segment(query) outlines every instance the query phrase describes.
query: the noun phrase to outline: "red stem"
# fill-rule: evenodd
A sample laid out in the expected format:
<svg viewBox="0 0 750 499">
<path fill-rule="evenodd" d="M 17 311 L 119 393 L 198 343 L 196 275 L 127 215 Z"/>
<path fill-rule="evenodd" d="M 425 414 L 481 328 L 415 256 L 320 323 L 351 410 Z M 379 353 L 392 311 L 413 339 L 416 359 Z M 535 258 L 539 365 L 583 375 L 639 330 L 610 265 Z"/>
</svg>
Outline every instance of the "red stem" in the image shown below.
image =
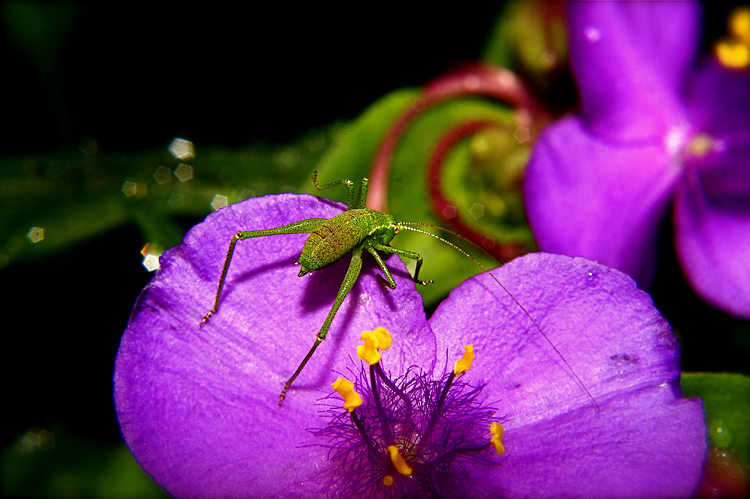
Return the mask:
<svg viewBox="0 0 750 499">
<path fill-rule="evenodd" d="M 547 113 L 534 99 L 517 76 L 507 69 L 475 64 L 436 78 L 425 85 L 422 93 L 397 120 L 388 132 L 376 154 L 369 177 L 368 208 L 383 212 L 387 211 L 387 188 L 390 169 L 397 145 L 412 122 L 425 110 L 441 102 L 458 97 L 477 95 L 493 98 L 512 105 L 516 110 L 516 121 L 519 127 L 526 127 L 533 138 L 534 131 L 549 120 Z M 442 193 L 441 171 L 445 156 L 457 142 L 483 128 L 501 126 L 490 121 L 483 120 L 465 123 L 457 126 L 441 137 L 427 167 L 428 193 L 437 216 L 465 237 L 485 250 L 498 261 L 505 262 L 523 253 L 525 249 L 521 243 L 501 244 L 468 226 L 457 214 L 451 217 L 447 216 L 445 209 L 452 205 Z"/>
<path fill-rule="evenodd" d="M 387 212 L 387 183 L 394 152 L 402 136 L 411 123 L 420 113 L 440 102 L 462 96 L 481 95 L 493 98 L 510 104 L 516 108 L 516 119 L 519 126 L 531 127 L 533 122 L 547 116 L 524 86 L 522 81 L 507 69 L 475 64 L 436 78 L 425 85 L 422 93 L 415 101 L 398 119 L 385 136 L 377 153 L 370 171 L 367 207 L 379 211 Z"/>
<path fill-rule="evenodd" d="M 504 128 L 498 123 L 486 120 L 479 120 L 463 123 L 453 128 L 441 137 L 427 166 L 427 181 L 428 193 L 432 203 L 433 209 L 439 218 L 457 232 L 484 250 L 501 263 L 508 261 L 525 252 L 525 245 L 518 243 L 502 244 L 474 229 L 462 221 L 453 204 L 443 195 L 441 170 L 446 156 L 457 142 L 470 135 L 484 128 Z M 448 214 L 453 211 L 453 216 Z"/>
</svg>

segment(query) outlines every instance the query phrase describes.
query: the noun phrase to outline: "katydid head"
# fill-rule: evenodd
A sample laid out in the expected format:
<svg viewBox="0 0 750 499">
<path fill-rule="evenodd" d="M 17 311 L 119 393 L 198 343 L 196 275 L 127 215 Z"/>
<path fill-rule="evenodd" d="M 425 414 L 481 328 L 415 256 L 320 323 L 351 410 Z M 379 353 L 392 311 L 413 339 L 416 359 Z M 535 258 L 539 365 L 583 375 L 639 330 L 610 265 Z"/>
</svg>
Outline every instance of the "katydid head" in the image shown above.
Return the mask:
<svg viewBox="0 0 750 499">
<path fill-rule="evenodd" d="M 380 243 L 384 245 L 388 245 L 399 231 L 399 228 L 397 224 L 389 224 L 391 225 L 384 226 L 379 232 L 377 237 Z"/>
</svg>

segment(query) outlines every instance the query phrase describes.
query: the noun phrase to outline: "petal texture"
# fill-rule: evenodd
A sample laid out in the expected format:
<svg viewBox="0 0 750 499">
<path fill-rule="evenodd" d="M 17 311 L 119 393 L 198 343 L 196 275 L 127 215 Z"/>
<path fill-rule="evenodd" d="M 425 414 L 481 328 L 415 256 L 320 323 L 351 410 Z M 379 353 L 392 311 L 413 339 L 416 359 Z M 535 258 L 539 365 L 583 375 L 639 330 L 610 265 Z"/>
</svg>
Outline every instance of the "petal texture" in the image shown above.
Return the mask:
<svg viewBox="0 0 750 499">
<path fill-rule="evenodd" d="M 674 208 L 675 238 L 677 253 L 688 281 L 700 296 L 708 302 L 738 317 L 750 319 L 750 210 L 737 206 L 732 210 L 718 208 L 707 196 L 699 177 L 690 174 L 677 188 Z"/>
<path fill-rule="evenodd" d="M 696 75 L 688 98 L 692 121 L 701 134 L 694 141 L 699 147 L 689 148 L 684 159 L 686 172 L 676 191 L 674 212 L 675 238 L 677 253 L 686 276 L 692 287 L 708 302 L 739 317 L 750 318 L 750 71 L 730 71 L 709 60 Z"/>
<path fill-rule="evenodd" d="M 568 7 L 568 24 L 571 49 L 571 62 L 581 96 L 583 111 L 590 129 L 598 135 L 622 141 L 654 140 L 664 136 L 668 130 L 684 121 L 683 110 L 677 94 L 684 80 L 685 73 L 692 61 L 698 39 L 699 7 L 695 2 L 569 2 Z"/>
<path fill-rule="evenodd" d="M 536 498 L 551 497 L 612 498 L 690 498 L 698 482 L 705 450 L 702 402 L 698 399 L 675 399 L 669 387 L 645 389 L 605 404 L 600 412 L 590 408 L 581 408 L 547 421 L 514 429 L 507 426 L 504 436 L 507 458 L 498 470 L 475 468 L 469 478 L 475 483 L 483 482 L 488 485 L 483 491 L 490 497 L 519 497 Z"/>
<path fill-rule="evenodd" d="M 614 145 L 588 133 L 581 118 L 569 117 L 548 128 L 534 147 L 524 179 L 524 201 L 529 223 L 541 251 L 589 258 L 628 273 L 643 286 L 649 285 L 653 274 L 658 229 L 671 200 L 671 191 L 681 172 L 680 168 L 667 153 L 660 142 L 630 146 Z"/>
<path fill-rule="evenodd" d="M 725 135 L 742 134 L 746 135 L 750 129 L 750 69 L 738 70 L 728 70 L 717 63 L 715 59 L 709 57 L 693 76 L 686 98 L 691 121 L 696 129 L 711 135 L 721 134 Z"/>
<path fill-rule="evenodd" d="M 160 271 L 144 290 L 135 306 L 117 356 L 114 380 L 116 407 L 124 438 L 141 466 L 174 497 L 316 497 L 326 485 L 327 449 L 316 445 L 308 427 L 322 426 L 315 400 L 330 393 L 338 372 L 346 372 L 362 331 L 381 326 L 388 328 L 396 338 L 390 359 L 398 369 L 417 363 L 431 367 L 435 361 L 434 338 L 427 325 L 421 299 L 399 258 L 389 259 L 398 288 L 384 292 L 373 274 L 380 271 L 367 256 L 361 277 L 335 317 L 327 338 L 290 390 L 281 409 L 277 404 L 280 390 L 309 349 L 332 304 L 347 268 L 348 258 L 303 278 L 297 278 L 298 267 L 294 266 L 307 235 L 283 235 L 257 238 L 238 242 L 218 313 L 199 329 L 198 324 L 213 302 L 228 243 L 236 231 L 274 227 L 311 217 L 329 218 L 343 211 L 341 206 L 312 196 L 280 195 L 253 199 L 222 209 L 188 232 L 182 245 L 163 254 Z"/>
<path fill-rule="evenodd" d="M 700 400 L 679 398 L 679 351 L 676 339 L 646 293 L 640 291 L 627 275 L 585 259 L 545 254 L 531 254 L 512 261 L 493 272 L 536 321 L 554 345 L 549 344 L 518 305 L 489 275 L 476 276 L 455 290 L 430 319 L 430 325 L 437 333 L 439 357 L 446 351 L 449 359 L 459 356 L 463 345 L 473 343 L 476 357 L 468 377 L 488 382 L 483 394 L 499 408 L 498 417 L 504 418 L 506 453 L 502 466 L 471 469 L 473 483 L 484 483 L 483 493 L 508 497 L 687 497 L 699 480 L 705 445 L 705 427 Z M 596 406 L 575 378 L 571 369 L 596 401 Z"/>
</svg>

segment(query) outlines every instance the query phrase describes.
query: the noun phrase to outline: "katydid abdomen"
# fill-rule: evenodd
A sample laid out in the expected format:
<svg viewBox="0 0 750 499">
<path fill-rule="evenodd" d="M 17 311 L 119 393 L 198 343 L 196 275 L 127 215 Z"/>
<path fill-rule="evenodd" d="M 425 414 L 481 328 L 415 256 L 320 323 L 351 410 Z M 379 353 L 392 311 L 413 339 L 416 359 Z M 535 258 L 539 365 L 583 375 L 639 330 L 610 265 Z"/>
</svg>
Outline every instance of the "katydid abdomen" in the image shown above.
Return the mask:
<svg viewBox="0 0 750 499">
<path fill-rule="evenodd" d="M 395 224 L 395 220 L 389 215 L 369 209 L 351 209 L 336 216 L 320 225 L 310 234 L 305 243 L 299 259 L 301 267 L 299 275 L 304 275 L 309 272 L 331 265 L 346 255 L 368 238 Z M 390 241 L 379 241 L 385 244 Z"/>
</svg>

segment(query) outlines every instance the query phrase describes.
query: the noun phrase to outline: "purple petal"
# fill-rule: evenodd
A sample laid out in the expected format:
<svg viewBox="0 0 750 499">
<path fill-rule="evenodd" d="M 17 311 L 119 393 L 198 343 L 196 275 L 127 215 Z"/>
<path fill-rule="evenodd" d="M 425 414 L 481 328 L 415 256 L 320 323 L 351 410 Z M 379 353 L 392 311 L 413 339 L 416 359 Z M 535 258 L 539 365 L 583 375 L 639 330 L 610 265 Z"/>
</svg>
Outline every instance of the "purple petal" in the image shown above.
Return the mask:
<svg viewBox="0 0 750 499">
<path fill-rule="evenodd" d="M 728 135 L 741 134 L 746 137 L 750 130 L 750 70 L 730 70 L 719 65 L 715 59 L 709 58 L 693 76 L 686 99 L 691 122 L 694 128 L 710 135 Z"/>
<path fill-rule="evenodd" d="M 435 359 L 434 338 L 426 323 L 421 299 L 403 264 L 397 257 L 389 259 L 398 288 L 385 292 L 373 275 L 379 271 L 367 255 L 360 278 L 335 318 L 329 334 L 288 394 L 281 409 L 277 406 L 280 389 L 308 351 L 333 302 L 348 264 L 348 258 L 306 278 L 297 278 L 298 267 L 294 267 L 306 235 L 264 237 L 238 242 L 219 310 L 201 329 L 197 324 L 212 305 L 228 242 L 237 231 L 273 227 L 312 217 L 329 218 L 341 212 L 341 206 L 312 196 L 283 195 L 252 199 L 220 210 L 189 231 L 182 245 L 167 251 L 161 260 L 162 268 L 140 295 L 118 352 L 114 380 L 117 411 L 124 438 L 141 466 L 175 497 L 225 497 L 313 495 L 326 486 L 327 452 L 305 428 L 322 426 L 315 401 L 331 392 L 330 383 L 349 368 L 361 331 L 381 326 L 388 328 L 396 340 L 389 358 L 397 369 L 416 364 L 432 368 Z"/>
<path fill-rule="evenodd" d="M 702 298 L 713 305 L 739 317 L 750 319 L 750 254 L 750 215 L 746 213 L 734 213 L 715 209 L 701 191 L 700 186 L 695 186 L 686 180 L 678 187 L 675 205 L 675 238 L 678 255 L 687 278 L 691 285 Z"/>
<path fill-rule="evenodd" d="M 685 74 L 693 58 L 698 40 L 699 5 L 691 2 L 568 2 L 568 24 L 571 49 L 571 62 L 578 86 L 588 126 L 596 133 L 610 138 L 627 141 L 662 138 L 671 129 L 684 123 L 683 109 L 678 96 Z"/>
<path fill-rule="evenodd" d="M 687 98 L 694 136 L 684 153 L 683 159 L 690 182 L 698 181 L 711 204 L 718 208 L 747 214 L 750 210 L 750 70 L 739 71 L 729 70 L 721 66 L 713 59 L 709 59 L 695 75 Z"/>
<path fill-rule="evenodd" d="M 709 60 L 696 75 L 689 99 L 691 115 L 697 134 L 692 146 L 703 144 L 699 147 L 688 148 L 684 157 L 686 173 L 676 190 L 674 215 L 676 248 L 685 273 L 692 286 L 706 301 L 739 317 L 750 318 L 750 71 L 730 71 Z"/>
<path fill-rule="evenodd" d="M 663 144 L 643 144 L 636 146 L 613 145 L 589 134 L 580 118 L 571 116 L 548 128 L 534 147 L 524 179 L 524 200 L 529 224 L 542 251 L 590 258 L 630 274 L 644 287 L 652 280 L 658 229 L 671 199 L 671 191 L 681 172 L 667 153 Z"/>
<path fill-rule="evenodd" d="M 476 357 L 468 379 L 487 381 L 484 393 L 499 409 L 498 418 L 504 417 L 506 452 L 502 466 L 471 469 L 474 484 L 483 484 L 486 495 L 509 497 L 687 497 L 699 480 L 704 452 L 706 432 L 700 400 L 679 398 L 679 347 L 667 323 L 653 306 L 649 297 L 627 275 L 588 260 L 548 254 L 532 254 L 516 259 L 493 272 L 536 321 L 561 355 L 557 353 L 518 306 L 489 275 L 480 275 L 455 289 L 429 321 L 438 338 L 437 352 L 447 351 L 448 359 L 460 358 L 464 344 L 473 344 Z M 593 397 L 593 402 L 573 375 L 571 369 Z"/>
<path fill-rule="evenodd" d="M 600 413 L 593 409 L 582 408 L 556 418 L 505 432 L 504 439 L 507 457 L 499 470 L 474 469 L 469 479 L 476 483 L 486 483 L 485 493 L 490 497 L 551 497 L 690 498 L 698 482 L 706 446 L 702 404 L 699 399 L 682 399 L 675 401 L 668 389 L 651 388 L 634 393 L 606 405 Z"/>
<path fill-rule="evenodd" d="M 674 210 L 675 242 L 678 256 L 686 276 L 691 285 L 702 298 L 713 305 L 739 317 L 750 319 L 750 188 L 750 172 L 745 165 L 750 164 L 750 144 L 744 143 L 742 152 L 730 147 L 726 156 L 736 161 L 732 168 L 722 168 L 720 160 L 712 164 L 719 172 L 700 168 L 696 158 L 691 161 L 686 176 L 676 189 Z M 704 177 L 715 178 L 723 172 L 726 182 L 710 182 Z M 718 187 L 722 183 L 728 186 L 725 197 L 721 199 Z M 709 154 L 704 160 L 710 161 L 710 157 L 716 155 Z M 732 178 L 736 179 L 732 186 L 728 180 Z"/>
</svg>

